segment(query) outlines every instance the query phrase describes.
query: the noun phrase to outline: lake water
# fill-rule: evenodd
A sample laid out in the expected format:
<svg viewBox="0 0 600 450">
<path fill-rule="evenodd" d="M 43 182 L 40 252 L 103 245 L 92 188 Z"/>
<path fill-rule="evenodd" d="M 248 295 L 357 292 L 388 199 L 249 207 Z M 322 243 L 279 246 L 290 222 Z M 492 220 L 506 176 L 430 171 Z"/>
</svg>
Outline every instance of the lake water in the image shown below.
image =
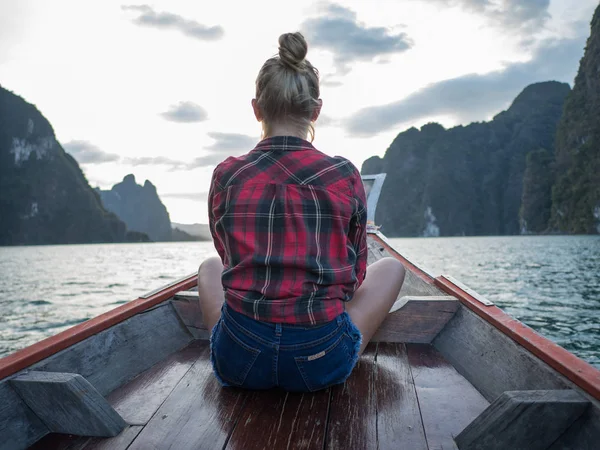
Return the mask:
<svg viewBox="0 0 600 450">
<path fill-rule="evenodd" d="M 600 369 L 600 236 L 526 236 L 522 237 L 478 237 L 391 239 L 391 243 L 404 255 L 428 268 L 434 274 L 450 274 L 496 303 L 508 313 Z M 113 244 L 61 246 L 0 247 L 0 357 L 52 335 L 195 271 L 203 258 L 215 253 L 212 243 L 189 243 Z"/>
</svg>

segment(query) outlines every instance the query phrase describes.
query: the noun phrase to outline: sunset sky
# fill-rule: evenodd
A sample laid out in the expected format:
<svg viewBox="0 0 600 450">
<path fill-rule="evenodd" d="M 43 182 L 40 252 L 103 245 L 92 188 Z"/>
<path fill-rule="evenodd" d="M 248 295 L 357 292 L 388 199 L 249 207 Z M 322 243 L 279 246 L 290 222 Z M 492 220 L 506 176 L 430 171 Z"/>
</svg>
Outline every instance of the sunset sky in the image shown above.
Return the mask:
<svg viewBox="0 0 600 450">
<path fill-rule="evenodd" d="M 58 140 L 80 163 L 92 187 L 109 188 L 131 172 L 141 185 L 147 178 L 154 183 L 174 222 L 207 222 L 206 198 L 213 166 L 228 156 L 249 152 L 260 138 L 260 126 L 255 120 L 250 107 L 256 75 L 264 61 L 277 52 L 277 38 L 282 32 L 303 31 L 309 45 L 308 58 L 321 72 L 322 116 L 316 124 L 315 146 L 326 154 L 345 156 L 359 167 L 368 156 L 382 155 L 397 134 L 407 128 L 436 120 L 446 127 L 489 119 L 506 107 L 527 84 L 554 79 L 572 84 L 589 32 L 589 23 L 598 0 L 429 0 L 313 2 L 309 1 L 157 1 L 147 4 L 108 0 L 0 0 L 0 84 L 36 106 L 53 126 Z"/>
</svg>

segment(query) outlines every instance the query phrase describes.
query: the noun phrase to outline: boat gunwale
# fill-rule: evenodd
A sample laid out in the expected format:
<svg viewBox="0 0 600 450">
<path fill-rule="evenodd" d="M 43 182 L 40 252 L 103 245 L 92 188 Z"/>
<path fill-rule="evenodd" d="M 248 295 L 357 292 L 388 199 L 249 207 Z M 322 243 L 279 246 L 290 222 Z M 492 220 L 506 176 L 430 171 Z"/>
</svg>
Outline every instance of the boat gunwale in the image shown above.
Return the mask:
<svg viewBox="0 0 600 450">
<path fill-rule="evenodd" d="M 435 278 L 417 266 L 399 253 L 382 235 L 378 233 L 371 236 L 379 243 L 393 256 L 400 261 L 423 280 L 456 297 L 463 305 L 544 362 L 597 400 L 600 400 L 600 371 L 593 366 L 547 338 L 541 335 L 517 319 L 513 318 L 495 305 L 487 306 L 442 275 Z"/>
<path fill-rule="evenodd" d="M 0 359 L 0 381 L 49 357 L 109 328 L 157 305 L 173 297 L 177 292 L 190 289 L 198 285 L 197 275 L 193 274 L 181 280 L 168 284 L 151 295 L 147 294 L 86 321 L 76 325 L 55 335 L 51 336 Z"/>
</svg>

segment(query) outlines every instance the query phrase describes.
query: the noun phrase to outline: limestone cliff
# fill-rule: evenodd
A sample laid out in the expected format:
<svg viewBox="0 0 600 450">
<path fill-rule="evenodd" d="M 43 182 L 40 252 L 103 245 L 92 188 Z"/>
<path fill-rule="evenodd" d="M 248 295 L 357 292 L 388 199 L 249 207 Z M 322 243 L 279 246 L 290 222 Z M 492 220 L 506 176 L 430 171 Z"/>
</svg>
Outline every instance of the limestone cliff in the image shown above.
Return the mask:
<svg viewBox="0 0 600 450">
<path fill-rule="evenodd" d="M 555 160 L 556 182 L 552 189 L 552 216 L 550 226 L 553 230 L 570 233 L 600 233 L 600 6 L 597 7 L 591 25 L 591 31 L 573 88 L 566 101 L 563 115 L 557 131 Z"/>
<path fill-rule="evenodd" d="M 565 99 L 570 90 L 567 84 L 556 82 L 544 82 L 528 86 L 513 102 L 509 109 L 495 116 L 492 121 L 445 129 L 440 124 L 427 124 L 420 129 L 412 128 L 401 133 L 395 138 L 383 157 L 369 158 L 362 166 L 363 175 L 386 171 L 388 175 L 377 209 L 376 222 L 383 226 L 382 231 L 390 236 L 457 235 L 494 235 L 519 234 L 522 230 L 519 218 L 522 200 L 527 155 L 541 149 L 553 152 L 557 124 L 561 116 Z"/>
<path fill-rule="evenodd" d="M 171 223 L 168 211 L 160 199 L 155 186 L 147 179 L 143 186 L 137 184 L 134 175 L 130 174 L 125 176 L 122 182 L 117 184 L 110 190 L 98 190 L 103 203 L 106 208 L 116 214 L 120 219 L 124 221 L 129 229 L 145 233 L 154 241 L 170 241 L 172 237 Z"/>
<path fill-rule="evenodd" d="M 77 162 L 65 152 L 57 141 L 52 127 L 49 122 L 32 104 L 0 86 L 0 245 L 59 244 L 108 242 L 121 242 L 129 240 L 147 240 L 147 236 L 127 232 L 126 225 L 113 214 L 104 209 L 99 197 L 89 185 Z"/>
</svg>

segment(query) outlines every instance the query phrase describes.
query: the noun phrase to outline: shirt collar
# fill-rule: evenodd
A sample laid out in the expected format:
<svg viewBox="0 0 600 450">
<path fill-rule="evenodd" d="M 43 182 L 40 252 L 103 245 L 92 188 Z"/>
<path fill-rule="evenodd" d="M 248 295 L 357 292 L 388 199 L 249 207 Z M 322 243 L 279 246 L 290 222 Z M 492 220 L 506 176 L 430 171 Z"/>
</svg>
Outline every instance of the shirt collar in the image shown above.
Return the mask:
<svg viewBox="0 0 600 450">
<path fill-rule="evenodd" d="M 314 150 L 314 146 L 310 142 L 295 136 L 275 136 L 264 139 L 257 144 L 254 150 L 269 151 L 273 150 L 288 151 L 310 150 Z"/>
</svg>

